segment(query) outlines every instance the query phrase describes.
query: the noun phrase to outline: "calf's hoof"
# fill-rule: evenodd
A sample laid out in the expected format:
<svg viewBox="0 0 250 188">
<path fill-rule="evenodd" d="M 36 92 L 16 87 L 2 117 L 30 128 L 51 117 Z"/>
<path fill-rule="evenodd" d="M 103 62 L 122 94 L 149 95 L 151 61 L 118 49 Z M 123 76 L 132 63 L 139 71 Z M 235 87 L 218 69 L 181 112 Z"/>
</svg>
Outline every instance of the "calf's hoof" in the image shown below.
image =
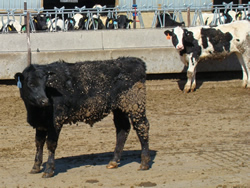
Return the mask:
<svg viewBox="0 0 250 188">
<path fill-rule="evenodd" d="M 43 173 L 42 178 L 49 178 L 54 176 L 54 173 L 52 172 L 50 173 Z"/>
<path fill-rule="evenodd" d="M 109 169 L 118 168 L 118 163 L 114 161 L 110 161 L 108 165 L 105 167 Z"/>
<path fill-rule="evenodd" d="M 188 88 L 189 89 L 185 89 L 184 88 L 183 93 L 189 93 L 190 89 Z"/>
<path fill-rule="evenodd" d="M 148 170 L 149 169 L 149 165 L 140 165 L 140 169 L 138 170 L 145 171 L 143 170 Z"/>
<path fill-rule="evenodd" d="M 40 166 L 33 166 L 32 171 L 31 169 L 30 174 L 35 174 L 40 172 Z"/>
</svg>

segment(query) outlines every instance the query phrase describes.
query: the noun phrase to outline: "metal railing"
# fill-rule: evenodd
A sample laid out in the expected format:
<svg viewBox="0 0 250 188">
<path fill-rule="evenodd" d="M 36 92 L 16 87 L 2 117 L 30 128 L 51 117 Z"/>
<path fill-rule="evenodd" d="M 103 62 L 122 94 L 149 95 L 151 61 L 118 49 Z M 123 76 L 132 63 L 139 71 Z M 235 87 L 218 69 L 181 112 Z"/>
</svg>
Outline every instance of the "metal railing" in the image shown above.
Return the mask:
<svg viewBox="0 0 250 188">
<path fill-rule="evenodd" d="M 202 12 L 207 11 L 214 12 L 214 18 L 213 23 L 216 24 L 218 20 L 220 12 L 225 12 L 228 10 L 242 11 L 245 16 L 247 16 L 247 10 L 249 13 L 250 7 L 250 2 L 247 4 L 236 4 L 228 3 L 230 4 L 223 3 L 223 5 L 214 7 L 212 3 L 208 4 L 203 4 L 202 6 L 198 6 L 191 4 L 185 4 L 181 7 L 175 7 L 174 4 L 163 5 L 154 7 L 155 6 L 142 6 L 138 7 L 134 5 L 130 6 L 125 5 L 112 8 L 107 8 L 106 6 L 93 8 L 80 7 L 76 7 L 73 9 L 65 9 L 65 7 L 58 8 L 54 6 L 54 9 L 44 10 L 43 8 L 35 9 L 31 12 L 31 16 L 29 21 L 31 29 L 31 32 L 36 32 L 33 22 L 32 17 L 37 15 L 41 13 L 51 18 L 55 18 L 55 27 L 60 18 L 63 22 L 62 31 L 69 31 L 65 23 L 67 22 L 67 18 L 73 17 L 74 15 L 78 13 L 87 15 L 88 19 L 86 23 L 94 22 L 94 17 L 100 17 L 101 15 L 105 15 L 109 18 L 117 18 L 121 14 L 125 14 L 129 19 L 133 19 L 135 23 L 138 22 L 141 28 L 145 28 L 142 14 L 146 12 L 154 12 L 151 28 L 155 28 L 158 19 L 161 27 L 165 27 L 165 16 L 162 21 L 160 18 L 160 14 L 171 13 L 173 14 L 173 20 L 179 20 L 181 23 L 183 20 L 183 12 L 192 12 L 194 16 L 193 16 L 192 21 L 188 26 L 196 26 L 196 20 L 200 19 L 200 24 L 204 26 L 204 21 L 202 17 Z M 15 9 L 10 10 L 6 10 L 7 13 L 0 12 L 0 25 L 1 33 L 6 33 L 10 32 L 8 29 L 8 24 L 15 22 L 19 23 L 20 25 L 24 25 L 27 12 L 23 10 L 23 13 L 17 13 Z M 57 26 L 51 30 L 47 31 L 57 31 Z M 98 30 L 98 26 L 94 25 L 94 30 Z"/>
</svg>

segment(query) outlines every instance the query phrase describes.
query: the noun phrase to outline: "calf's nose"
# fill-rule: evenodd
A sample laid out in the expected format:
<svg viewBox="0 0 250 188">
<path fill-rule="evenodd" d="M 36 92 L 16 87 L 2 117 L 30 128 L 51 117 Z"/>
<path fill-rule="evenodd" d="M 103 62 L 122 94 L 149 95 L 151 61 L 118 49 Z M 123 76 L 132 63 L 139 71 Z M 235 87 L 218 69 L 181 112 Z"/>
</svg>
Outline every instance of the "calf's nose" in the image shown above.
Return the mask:
<svg viewBox="0 0 250 188">
<path fill-rule="evenodd" d="M 177 44 L 176 49 L 181 50 L 185 49 L 184 48 L 184 46 L 182 45 L 178 45 Z"/>
<path fill-rule="evenodd" d="M 47 98 L 45 98 L 41 100 L 41 105 L 44 106 L 48 106 L 49 104 L 49 99 Z"/>
</svg>

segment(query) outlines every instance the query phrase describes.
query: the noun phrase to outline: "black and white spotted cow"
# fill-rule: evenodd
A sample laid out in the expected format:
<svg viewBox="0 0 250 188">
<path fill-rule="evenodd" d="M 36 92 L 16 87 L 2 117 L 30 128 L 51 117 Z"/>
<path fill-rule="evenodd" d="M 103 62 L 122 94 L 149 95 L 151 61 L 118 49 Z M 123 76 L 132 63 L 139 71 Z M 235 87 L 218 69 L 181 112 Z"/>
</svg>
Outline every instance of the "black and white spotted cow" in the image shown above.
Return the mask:
<svg viewBox="0 0 250 188">
<path fill-rule="evenodd" d="M 175 21 L 169 13 L 165 13 L 165 23 L 163 23 L 164 14 L 162 13 L 158 18 L 157 16 L 157 21 L 156 26 L 157 28 L 162 27 L 170 27 L 181 26 L 185 26 L 185 23 L 183 22 L 179 22 Z M 159 19 L 160 16 L 160 21 Z"/>
<path fill-rule="evenodd" d="M 216 26 L 218 27 L 196 27 L 185 29 L 186 28 L 177 27 L 172 30 L 167 30 L 163 33 L 168 36 L 172 36 L 172 42 L 175 48 L 179 51 L 181 59 L 186 66 L 188 66 L 187 75 L 188 79 L 184 89 L 184 92 L 194 91 L 196 87 L 196 66 L 200 60 L 209 58 L 216 59 L 220 59 L 232 53 L 236 53 L 242 68 L 243 74 L 243 87 L 250 88 L 250 70 L 249 72 L 250 64 L 250 22 L 245 20 L 243 21 L 238 21 L 227 24 Z"/>
</svg>

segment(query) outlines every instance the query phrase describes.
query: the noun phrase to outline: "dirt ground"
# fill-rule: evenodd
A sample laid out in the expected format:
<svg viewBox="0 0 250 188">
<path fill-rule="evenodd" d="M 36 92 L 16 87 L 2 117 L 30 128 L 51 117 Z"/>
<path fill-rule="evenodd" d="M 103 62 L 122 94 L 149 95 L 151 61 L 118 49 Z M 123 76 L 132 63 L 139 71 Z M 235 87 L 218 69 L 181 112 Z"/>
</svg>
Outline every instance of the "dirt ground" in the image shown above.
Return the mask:
<svg viewBox="0 0 250 188">
<path fill-rule="evenodd" d="M 37 174 L 28 174 L 32 167 L 35 155 L 35 145 L 34 141 L 35 131 L 26 123 L 26 112 L 17 87 L 13 85 L 0 84 L 0 187 L 47 187 L 67 187 L 127 187 L 131 188 L 140 187 L 161 187 L 180 188 L 184 187 L 205 188 L 237 188 L 250 187 L 250 90 L 241 88 L 241 79 L 199 82 L 199 88 L 196 92 L 187 94 L 182 93 L 183 82 L 177 79 L 167 79 L 163 80 L 147 80 L 147 116 L 151 126 L 150 133 L 150 145 L 152 162 L 149 171 L 138 171 L 140 164 L 140 145 L 134 130 L 130 132 L 119 168 L 115 169 L 106 169 L 106 166 L 111 158 L 115 144 L 115 130 L 112 119 L 112 114 L 92 127 L 82 123 L 75 125 L 65 125 L 61 133 L 56 154 L 56 168 L 54 178 L 42 179 L 42 172 Z M 44 148 L 44 163 L 47 159 L 47 149 Z"/>
</svg>

